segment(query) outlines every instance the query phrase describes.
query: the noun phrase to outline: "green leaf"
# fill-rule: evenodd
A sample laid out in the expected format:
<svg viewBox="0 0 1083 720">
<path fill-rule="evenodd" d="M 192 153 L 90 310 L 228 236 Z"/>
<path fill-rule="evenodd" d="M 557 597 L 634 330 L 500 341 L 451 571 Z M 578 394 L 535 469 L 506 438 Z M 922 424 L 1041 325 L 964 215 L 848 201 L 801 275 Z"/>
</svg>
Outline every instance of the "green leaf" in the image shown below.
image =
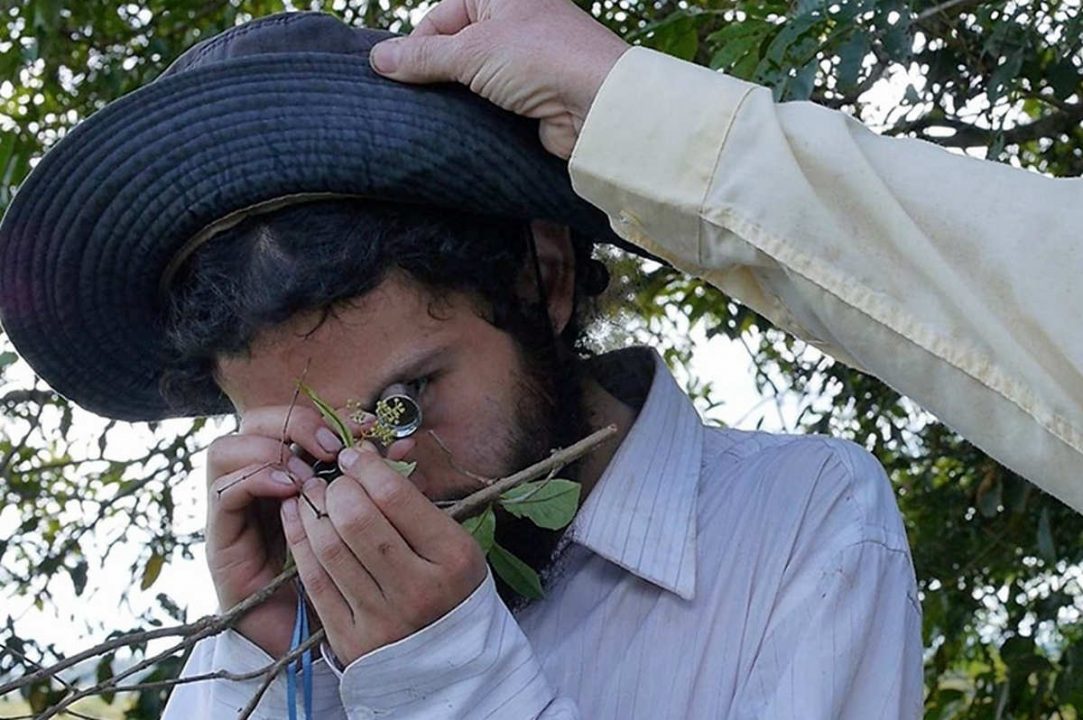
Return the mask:
<svg viewBox="0 0 1083 720">
<path fill-rule="evenodd" d="M 1044 507 L 1040 514 L 1037 532 L 1037 547 L 1040 555 L 1050 564 L 1055 564 L 1057 557 L 1057 553 L 1052 534 L 1049 507 Z"/>
<path fill-rule="evenodd" d="M 699 44 L 697 28 L 702 12 L 697 9 L 677 10 L 658 22 L 652 23 L 627 35 L 630 41 L 641 38 L 644 45 L 661 52 L 686 60 L 692 60 L 696 54 Z"/>
<path fill-rule="evenodd" d="M 88 564 L 85 559 L 80 559 L 74 567 L 69 569 L 69 574 L 72 580 L 76 596 L 81 595 L 85 589 L 87 582 Z"/>
<path fill-rule="evenodd" d="M 769 23 L 751 20 L 740 23 L 733 23 L 707 37 L 708 41 L 719 49 L 711 56 L 710 67 L 716 70 L 726 70 L 738 64 L 751 54 L 753 63 L 758 62 L 760 46 L 772 27 Z"/>
<path fill-rule="evenodd" d="M 353 435 L 348 426 L 338 415 L 332 407 L 318 396 L 318 395 L 309 385 L 299 381 L 298 386 L 301 392 L 312 401 L 317 408 L 323 418 L 329 423 L 339 436 L 343 443 L 344 447 L 352 447 L 354 443 Z"/>
<path fill-rule="evenodd" d="M 502 494 L 499 500 L 500 505 L 508 512 L 516 517 L 527 518 L 540 527 L 556 530 L 565 527 L 573 519 L 578 507 L 581 487 L 578 483 L 562 479 L 552 479 L 545 481 L 535 481 L 522 484 Z"/>
<path fill-rule="evenodd" d="M 140 587 L 143 591 L 151 587 L 158 578 L 164 564 L 164 557 L 155 551 L 150 557 L 144 567 Z"/>
<path fill-rule="evenodd" d="M 114 657 L 113 655 L 106 655 L 99 662 L 96 669 L 96 681 L 100 684 L 105 682 L 114 676 L 114 672 L 112 664 Z M 112 704 L 115 696 L 115 690 L 106 690 L 101 695 L 102 699 L 108 704 Z"/>
<path fill-rule="evenodd" d="M 385 458 L 384 461 L 387 465 L 397 472 L 405 477 L 410 477 L 410 476 L 416 468 L 417 463 L 415 462 L 398 461 Z"/>
<path fill-rule="evenodd" d="M 461 524 L 476 540 L 484 553 L 488 554 L 494 544 L 494 540 L 496 519 L 491 504 L 481 513 L 465 520 Z"/>
<path fill-rule="evenodd" d="M 16 361 L 18 356 L 13 352 L 8 351 L 0 353 L 0 370 L 12 364 Z"/>
<path fill-rule="evenodd" d="M 999 511 L 1002 500 L 1002 484 L 999 478 L 995 478 L 988 485 L 985 483 L 979 488 L 977 500 L 977 506 L 979 511 L 983 517 L 990 518 L 995 517 Z"/>
<path fill-rule="evenodd" d="M 859 82 L 865 57 L 870 53 L 871 49 L 868 35 L 862 32 L 855 32 L 848 40 L 841 45 L 838 50 L 839 60 L 836 78 L 840 89 L 844 92 L 848 92 L 856 88 Z"/>
<path fill-rule="evenodd" d="M 535 599 L 543 598 L 543 593 L 539 577 L 535 571 L 500 545 L 494 542 L 488 554 L 488 558 L 493 571 L 514 591 L 524 597 Z"/>
</svg>

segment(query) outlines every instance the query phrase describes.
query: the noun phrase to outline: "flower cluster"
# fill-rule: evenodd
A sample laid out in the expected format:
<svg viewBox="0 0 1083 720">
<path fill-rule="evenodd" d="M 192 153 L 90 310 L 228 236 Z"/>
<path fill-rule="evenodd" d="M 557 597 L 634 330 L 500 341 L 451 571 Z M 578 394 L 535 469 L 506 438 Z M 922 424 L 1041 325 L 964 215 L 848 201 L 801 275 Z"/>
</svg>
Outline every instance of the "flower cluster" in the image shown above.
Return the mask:
<svg viewBox="0 0 1083 720">
<path fill-rule="evenodd" d="M 374 438 L 386 447 L 396 440 L 395 428 L 406 409 L 402 402 L 399 398 L 391 398 L 387 400 L 379 400 L 376 405 L 376 418 L 372 426 L 363 431 L 362 439 Z M 363 423 L 371 419 L 371 414 L 362 409 L 357 401 L 351 401 L 347 406 L 350 413 L 350 418 L 356 422 Z"/>
</svg>

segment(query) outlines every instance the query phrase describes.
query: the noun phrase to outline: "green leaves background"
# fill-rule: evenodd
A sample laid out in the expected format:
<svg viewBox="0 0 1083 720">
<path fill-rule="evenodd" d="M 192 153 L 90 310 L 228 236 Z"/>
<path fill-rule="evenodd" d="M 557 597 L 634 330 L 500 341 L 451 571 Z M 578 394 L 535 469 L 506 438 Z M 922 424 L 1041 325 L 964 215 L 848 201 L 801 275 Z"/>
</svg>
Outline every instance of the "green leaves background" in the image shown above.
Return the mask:
<svg viewBox="0 0 1083 720">
<path fill-rule="evenodd" d="M 652 338 L 673 368 L 688 368 L 696 334 L 725 336 L 747 344 L 763 397 L 797 403 L 795 430 L 831 433 L 853 439 L 873 451 L 890 472 L 913 546 L 925 616 L 927 718 L 1075 718 L 1083 704 L 1083 592 L 1080 587 L 1083 523 L 1079 516 L 996 464 L 881 383 L 824 359 L 701 282 L 614 253 L 614 287 L 600 311 L 614 321 L 600 343 L 616 347 L 629 338 Z M 888 135 L 911 136 L 1061 177 L 1083 175 L 1083 21 L 1078 0 L 1039 0 L 1032 2 L 851 0 L 829 3 L 800 0 L 703 0 L 650 2 L 603 0 L 582 5 L 630 40 L 772 87 L 779 100 L 812 100 L 850 113 Z M 191 469 L 207 422 L 131 426 L 94 420 L 32 379 L 0 335 L 0 586 L 4 645 L 46 661 L 56 648 L 38 645 L 8 608 L 33 603 L 51 607 L 57 587 L 84 594 L 117 565 L 117 547 L 139 547 L 136 559 L 121 566 L 132 578 L 132 594 L 148 603 L 137 622 L 144 625 L 184 614 L 185 599 L 154 594 L 173 560 L 191 555 L 201 537 L 176 530 L 174 490 Z M 351 22 L 407 30 L 416 0 L 299 2 L 279 0 L 144 0 L 128 3 L 99 0 L 10 0 L 0 3 L 0 209 L 37 158 L 78 121 L 106 103 L 156 77 L 184 47 L 250 17 L 292 8 L 323 7 Z M 166 694 L 151 689 L 132 698 L 112 697 L 116 717 L 157 718 Z M 690 375 L 688 385 L 707 414 L 727 398 L 724 391 Z M 110 437 L 144 437 L 146 451 L 130 458 L 108 454 Z M 26 696 L 36 708 L 60 688 L 41 683 Z M 0 675 L 22 666 L 13 654 L 0 654 Z M 97 427 L 91 442 L 76 442 L 74 427 Z M 118 631 L 112 618 L 85 618 L 85 624 Z M 175 661 L 155 669 L 158 677 L 177 672 Z M 108 678 L 113 659 L 89 671 Z M 504 561 L 499 549 L 489 548 L 493 564 Z M 881 98 L 869 89 L 899 87 Z M 486 538 L 484 515 L 474 536 Z"/>
</svg>

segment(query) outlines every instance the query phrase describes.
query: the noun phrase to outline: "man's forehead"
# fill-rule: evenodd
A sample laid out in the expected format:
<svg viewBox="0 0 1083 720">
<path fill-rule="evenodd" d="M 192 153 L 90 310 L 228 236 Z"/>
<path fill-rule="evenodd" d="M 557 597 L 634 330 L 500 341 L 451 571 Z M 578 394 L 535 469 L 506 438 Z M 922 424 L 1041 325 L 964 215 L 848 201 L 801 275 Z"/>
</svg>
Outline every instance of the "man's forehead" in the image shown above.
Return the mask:
<svg viewBox="0 0 1083 720">
<path fill-rule="evenodd" d="M 336 407 L 352 400 L 370 406 L 388 384 L 411 380 L 428 371 L 459 342 L 464 341 L 462 318 L 467 302 L 449 297 L 438 313 L 430 312 L 432 299 L 409 285 L 390 279 L 374 291 L 327 314 L 319 312 L 301 314 L 259 336 L 247 355 L 220 359 L 216 375 L 220 385 L 239 410 L 259 405 L 288 403 L 299 380 L 303 381 Z M 477 316 L 471 309 L 467 318 Z"/>
</svg>

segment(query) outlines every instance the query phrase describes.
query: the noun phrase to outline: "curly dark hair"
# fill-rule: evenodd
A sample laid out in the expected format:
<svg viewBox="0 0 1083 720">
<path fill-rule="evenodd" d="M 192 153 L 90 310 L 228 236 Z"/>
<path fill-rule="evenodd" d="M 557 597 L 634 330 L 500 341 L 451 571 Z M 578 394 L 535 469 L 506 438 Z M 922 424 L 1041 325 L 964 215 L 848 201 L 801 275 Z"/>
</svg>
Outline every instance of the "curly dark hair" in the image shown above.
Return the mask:
<svg viewBox="0 0 1083 720">
<path fill-rule="evenodd" d="M 323 311 L 322 322 L 340 306 L 375 289 L 393 269 L 402 270 L 431 292 L 435 303 L 454 290 L 473 294 L 492 310 L 487 318 L 495 326 L 513 334 L 528 353 L 552 353 L 558 344 L 575 354 L 582 354 L 583 298 L 602 292 L 608 277 L 603 266 L 590 257 L 591 243 L 573 236 L 577 267 L 573 319 L 555 342 L 541 303 L 525 303 L 515 293 L 515 281 L 527 262 L 535 262 L 528 223 L 429 207 L 369 200 L 337 199 L 306 202 L 248 218 L 211 239 L 189 258 L 175 277 L 170 295 L 166 337 L 167 352 L 174 360 L 161 379 L 161 394 L 171 403 L 189 406 L 191 398 L 216 391 L 214 370 L 218 357 L 245 355 L 258 334 L 303 311 Z"/>
</svg>

